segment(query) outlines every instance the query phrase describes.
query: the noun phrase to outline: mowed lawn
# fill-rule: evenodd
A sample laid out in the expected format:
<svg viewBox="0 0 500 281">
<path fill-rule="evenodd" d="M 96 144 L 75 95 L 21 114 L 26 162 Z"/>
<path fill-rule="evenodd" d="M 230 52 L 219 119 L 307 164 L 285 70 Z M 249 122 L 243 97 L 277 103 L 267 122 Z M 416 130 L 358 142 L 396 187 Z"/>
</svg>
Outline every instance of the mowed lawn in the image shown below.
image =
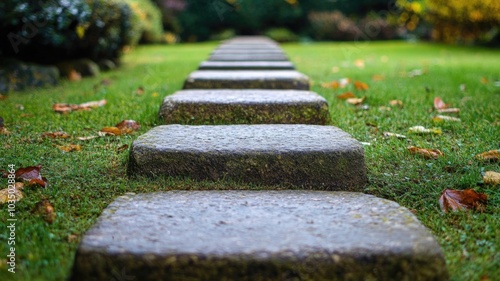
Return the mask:
<svg viewBox="0 0 500 281">
<path fill-rule="evenodd" d="M 421 43 L 394 42 L 346 43 L 319 43 L 282 45 L 284 49 L 300 71 L 310 76 L 313 82 L 312 89 L 329 100 L 333 123 L 365 144 L 369 180 L 365 192 L 395 201 L 411 210 L 433 233 L 444 250 L 452 280 L 500 280 L 500 186 L 483 185 L 482 173 L 486 171 L 500 171 L 500 163 L 479 161 L 475 158 L 476 154 L 500 148 L 500 87 L 494 83 L 500 79 L 500 52 L 494 50 Z M 30 187 L 24 189 L 25 197 L 16 204 L 16 274 L 7 272 L 6 257 L 8 252 L 7 205 L 0 206 L 0 280 L 63 280 L 69 276 L 76 249 L 83 234 L 93 225 L 103 209 L 117 197 L 127 192 L 148 192 L 177 189 L 191 190 L 204 189 L 272 189 L 281 188 L 229 183 L 194 182 L 187 179 L 129 179 L 126 174 L 128 151 L 124 145 L 130 145 L 137 136 L 160 123 L 156 115 L 163 98 L 181 89 L 184 79 L 218 44 L 207 43 L 171 46 L 142 46 L 124 56 L 122 67 L 118 70 L 80 81 L 64 81 L 58 87 L 7 94 L 7 98 L 0 101 L 0 114 L 10 135 L 0 135 L 0 169 L 7 170 L 10 163 L 18 168 L 40 164 L 42 176 L 48 179 L 49 187 L 45 189 Z M 488 205 L 484 213 L 470 211 L 444 214 L 437 201 L 444 189 L 468 189 L 488 194 Z M 95 136 L 101 128 L 115 125 L 126 118 L 140 122 L 142 128 L 133 135 L 103 137 L 82 141 L 78 137 Z M 452 107 L 460 108 L 459 121 L 434 122 L 433 99 L 439 96 Z M 104 107 L 61 115 L 52 111 L 53 103 L 80 103 L 103 99 L 108 101 Z M 52 224 L 46 223 L 34 206 L 43 199 L 48 199 L 54 207 L 57 217 Z M 437 159 L 428 159 L 408 153 L 407 147 L 411 146 L 438 149 L 445 155 Z M 349 91 L 358 97 L 366 97 L 362 107 L 356 107 L 336 97 Z M 442 135 L 416 135 L 408 132 L 409 127 L 418 126 L 441 129 Z M 331 89 L 322 87 L 322 83 L 337 81 L 344 78 L 352 79 L 346 88 Z M 64 131 L 72 137 L 66 139 L 42 138 L 41 133 Z M 81 144 L 81 151 L 64 152 L 59 148 L 71 144 Z M 408 139 L 384 138 L 383 132 L 404 134 Z M 353 84 L 354 80 L 365 83 L 368 90 L 357 90 Z M 389 106 L 390 100 L 401 100 L 402 106 Z M 7 187 L 7 179 L 0 179 L 1 188 Z"/>
</svg>

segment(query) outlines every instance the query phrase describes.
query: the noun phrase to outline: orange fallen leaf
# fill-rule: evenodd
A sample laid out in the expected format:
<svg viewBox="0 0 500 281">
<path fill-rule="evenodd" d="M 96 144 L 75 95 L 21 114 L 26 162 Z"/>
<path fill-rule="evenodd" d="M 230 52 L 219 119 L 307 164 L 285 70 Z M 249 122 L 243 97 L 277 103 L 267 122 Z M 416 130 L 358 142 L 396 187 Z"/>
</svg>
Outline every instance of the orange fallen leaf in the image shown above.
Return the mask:
<svg viewBox="0 0 500 281">
<path fill-rule="evenodd" d="M 375 81 L 381 81 L 385 80 L 385 77 L 382 75 L 376 74 L 372 76 L 372 80 Z"/>
<path fill-rule="evenodd" d="M 58 113 L 68 113 L 72 111 L 85 110 L 90 110 L 90 109 L 104 106 L 107 102 L 104 98 L 103 100 L 95 101 L 88 102 L 80 104 L 75 104 L 57 103 L 52 106 L 53 110 Z"/>
<path fill-rule="evenodd" d="M 486 185 L 487 184 L 496 185 L 500 184 L 500 173 L 492 171 L 488 171 L 484 173 L 483 180 Z"/>
<path fill-rule="evenodd" d="M 7 95 L 0 94 L 0 100 L 4 100 L 7 99 Z"/>
<path fill-rule="evenodd" d="M 464 210 L 471 209 L 478 211 L 484 211 L 486 207 L 487 201 L 487 195 L 482 193 L 478 193 L 471 189 L 461 190 L 457 190 L 445 189 L 442 193 L 439 199 L 439 203 L 443 212 Z"/>
<path fill-rule="evenodd" d="M 357 59 L 354 63 L 355 66 L 361 69 L 363 69 L 365 67 L 365 63 L 364 60 L 360 59 Z"/>
<path fill-rule="evenodd" d="M 339 82 L 335 81 L 333 81 L 331 82 L 325 83 L 321 83 L 321 86 L 324 88 L 332 89 L 336 89 L 339 88 Z"/>
<path fill-rule="evenodd" d="M 44 138 L 50 138 L 54 139 L 57 138 L 61 138 L 65 139 L 70 137 L 70 135 L 65 132 L 61 131 L 59 132 L 48 132 L 41 134 L 41 137 Z"/>
<path fill-rule="evenodd" d="M 122 132 L 119 128 L 115 127 L 104 127 L 98 132 L 99 136 L 105 136 L 109 135 L 110 136 L 118 136 L 122 134 Z"/>
<path fill-rule="evenodd" d="M 360 81 L 356 81 L 355 80 L 354 85 L 357 90 L 368 90 L 369 88 L 367 84 Z"/>
<path fill-rule="evenodd" d="M 36 214 L 41 215 L 44 220 L 48 223 L 51 224 L 55 221 L 56 217 L 55 209 L 48 199 L 43 199 L 36 204 L 32 212 Z"/>
<path fill-rule="evenodd" d="M 74 144 L 70 144 L 66 146 L 58 146 L 58 148 L 65 152 L 81 151 L 81 145 Z"/>
<path fill-rule="evenodd" d="M 411 152 L 409 153 L 420 155 L 428 159 L 436 159 L 439 157 L 444 155 L 441 151 L 437 149 L 433 149 L 421 148 L 413 146 L 411 146 L 407 149 Z"/>
<path fill-rule="evenodd" d="M 363 97 L 361 98 L 349 98 L 345 101 L 348 103 L 354 105 L 358 105 L 363 103 L 366 98 L 367 97 Z"/>
<path fill-rule="evenodd" d="M 338 96 L 337 95 L 337 99 L 343 99 L 356 98 L 356 96 L 351 92 L 347 92 L 342 94 Z"/>
<path fill-rule="evenodd" d="M 73 69 L 71 69 L 68 75 L 69 82 L 70 81 L 80 81 L 82 78 L 81 74 L 75 70 Z"/>
<path fill-rule="evenodd" d="M 140 125 L 137 121 L 131 120 L 123 120 L 114 127 L 116 127 L 124 134 L 128 134 L 132 132 L 136 131 L 140 129 Z"/>
<path fill-rule="evenodd" d="M 48 182 L 46 178 L 42 177 L 40 173 L 41 168 L 41 164 L 36 166 L 31 166 L 23 168 L 20 168 L 15 171 L 15 175 L 16 179 L 19 179 L 25 182 L 28 182 L 28 185 L 39 185 L 43 187 L 47 187 L 48 186 Z"/>
<path fill-rule="evenodd" d="M 434 105 L 435 109 L 439 110 L 441 109 L 445 109 L 449 107 L 449 105 L 444 103 L 442 99 L 439 97 L 435 97 L 434 101 Z"/>
<path fill-rule="evenodd" d="M 482 77 L 480 80 L 481 83 L 484 84 L 488 84 L 489 81 L 488 80 L 486 77 Z"/>
<path fill-rule="evenodd" d="M 119 152 L 121 152 L 127 150 L 129 147 L 129 145 L 125 144 L 121 146 L 116 150 Z"/>
<path fill-rule="evenodd" d="M 390 102 L 389 100 L 389 105 L 393 106 L 397 106 L 401 107 L 403 106 L 403 102 L 400 100 L 391 100 Z"/>
<path fill-rule="evenodd" d="M 498 150 L 492 150 L 476 155 L 476 158 L 480 160 L 498 161 L 500 157 L 500 151 Z"/>
</svg>

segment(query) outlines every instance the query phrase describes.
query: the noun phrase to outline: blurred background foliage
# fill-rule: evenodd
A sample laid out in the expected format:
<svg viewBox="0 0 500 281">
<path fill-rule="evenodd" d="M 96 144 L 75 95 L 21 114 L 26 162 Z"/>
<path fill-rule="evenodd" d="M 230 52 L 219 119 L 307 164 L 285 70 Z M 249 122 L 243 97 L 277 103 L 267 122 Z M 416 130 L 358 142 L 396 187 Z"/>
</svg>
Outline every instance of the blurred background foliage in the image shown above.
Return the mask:
<svg viewBox="0 0 500 281">
<path fill-rule="evenodd" d="M 60 60 L 82 58 L 118 60 L 123 50 L 144 43 L 163 43 L 194 42 L 208 40 L 220 40 L 237 35 L 266 35 L 281 42 L 321 40 L 336 40 L 340 41 L 359 40 L 426 39 L 459 44 L 482 44 L 499 45 L 500 21 L 500 1 L 496 0 L 302 0 L 51 0 L 45 1 L 21 0 L 1 0 L 0 5 L 0 56 L 13 56 L 27 60 L 44 63 L 52 63 Z"/>
</svg>

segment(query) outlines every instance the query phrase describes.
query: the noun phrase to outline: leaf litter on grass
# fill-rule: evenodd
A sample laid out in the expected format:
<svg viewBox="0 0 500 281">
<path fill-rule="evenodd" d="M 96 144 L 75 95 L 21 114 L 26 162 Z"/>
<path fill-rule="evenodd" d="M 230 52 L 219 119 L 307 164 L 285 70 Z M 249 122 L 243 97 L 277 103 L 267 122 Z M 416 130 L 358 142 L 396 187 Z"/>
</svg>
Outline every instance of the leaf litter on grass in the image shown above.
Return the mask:
<svg viewBox="0 0 500 281">
<path fill-rule="evenodd" d="M 59 103 L 53 104 L 52 108 L 55 112 L 65 114 L 63 113 L 68 113 L 74 111 L 88 111 L 94 108 L 100 107 L 104 106 L 107 102 L 104 98 L 103 100 L 87 102 L 86 103 L 78 104 Z"/>
<path fill-rule="evenodd" d="M 482 212 L 485 210 L 487 202 L 487 195 L 482 193 L 478 193 L 472 189 L 461 190 L 457 190 L 445 189 L 442 193 L 439 199 L 439 203 L 443 212 L 446 213 L 449 211 L 457 211 L 470 209 Z"/>
</svg>

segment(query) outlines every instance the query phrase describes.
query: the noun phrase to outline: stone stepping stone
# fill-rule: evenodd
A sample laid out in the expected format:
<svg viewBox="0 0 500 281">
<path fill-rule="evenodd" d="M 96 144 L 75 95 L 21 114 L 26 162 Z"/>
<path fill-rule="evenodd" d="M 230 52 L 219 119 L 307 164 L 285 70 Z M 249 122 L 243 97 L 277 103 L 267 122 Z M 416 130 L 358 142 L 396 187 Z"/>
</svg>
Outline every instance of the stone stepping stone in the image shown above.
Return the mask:
<svg viewBox="0 0 500 281">
<path fill-rule="evenodd" d="M 286 61 L 244 61 L 240 62 L 228 61 L 204 61 L 199 65 L 199 70 L 295 70 L 293 63 Z"/>
<path fill-rule="evenodd" d="M 261 50 L 266 51 L 264 50 L 271 51 L 282 51 L 281 47 L 269 45 L 221 45 L 215 50 L 220 51 L 241 50 L 250 51 Z"/>
<path fill-rule="evenodd" d="M 394 202 L 359 193 L 338 192 L 290 191 L 214 191 L 177 191 L 121 196 L 106 208 L 96 224 L 84 235 L 76 253 L 71 280 L 75 281 L 102 280 L 115 280 L 116 276 L 125 276 L 129 280 L 335 280 L 449 280 L 446 264 L 440 247 L 431 234 L 410 211 Z"/>
<path fill-rule="evenodd" d="M 253 55 L 257 54 L 274 55 L 274 54 L 279 55 L 284 55 L 284 51 L 277 49 L 258 49 L 254 50 L 250 49 L 224 49 L 222 50 L 216 50 L 212 52 L 212 55 L 234 55 L 249 54 Z"/>
<path fill-rule="evenodd" d="M 286 55 L 282 54 L 254 54 L 249 53 L 245 54 L 219 54 L 211 55 L 208 60 L 211 61 L 288 61 L 288 59 Z"/>
<path fill-rule="evenodd" d="M 305 75 L 299 72 L 291 70 L 270 70 L 252 71 L 248 70 L 226 71 L 205 70 L 201 71 L 194 71 L 189 75 L 184 84 L 184 89 L 284 89 L 309 90 L 310 86 L 309 78 Z"/>
<path fill-rule="evenodd" d="M 310 124 L 327 125 L 331 120 L 326 100 L 322 97 L 315 93 L 307 91 L 285 90 L 183 90 L 165 98 L 161 107 L 159 117 L 167 124 Z"/>
<path fill-rule="evenodd" d="M 134 141 L 130 152 L 129 175 L 177 177 L 187 177 L 197 180 L 228 180 L 267 185 L 283 184 L 283 186 L 332 190 L 362 191 L 367 180 L 363 146 L 345 132 L 333 126 L 272 124 L 274 125 L 223 125 L 205 126 L 167 125 L 155 127 Z"/>
</svg>

